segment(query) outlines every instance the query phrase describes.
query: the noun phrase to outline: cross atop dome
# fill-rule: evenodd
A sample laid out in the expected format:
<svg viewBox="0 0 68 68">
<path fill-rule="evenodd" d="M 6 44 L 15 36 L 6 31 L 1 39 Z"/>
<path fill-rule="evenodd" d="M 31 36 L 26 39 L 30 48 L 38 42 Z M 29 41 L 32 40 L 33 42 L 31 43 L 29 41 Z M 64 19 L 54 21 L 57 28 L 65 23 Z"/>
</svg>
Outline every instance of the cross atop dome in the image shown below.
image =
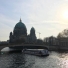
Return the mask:
<svg viewBox="0 0 68 68">
<path fill-rule="evenodd" d="M 22 22 L 21 18 L 20 17 L 20 22 Z"/>
</svg>

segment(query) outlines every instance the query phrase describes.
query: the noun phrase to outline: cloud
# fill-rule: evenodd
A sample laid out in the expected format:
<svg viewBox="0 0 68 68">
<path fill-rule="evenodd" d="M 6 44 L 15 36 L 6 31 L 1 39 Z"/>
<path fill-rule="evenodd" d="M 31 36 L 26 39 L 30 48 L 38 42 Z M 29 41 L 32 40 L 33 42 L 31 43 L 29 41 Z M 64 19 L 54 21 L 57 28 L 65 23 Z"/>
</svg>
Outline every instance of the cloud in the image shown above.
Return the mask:
<svg viewBox="0 0 68 68">
<path fill-rule="evenodd" d="M 8 17 L 2 14 L 0 14 L 0 24 L 3 24 L 9 27 L 12 27 L 15 23 L 17 21 L 15 21 Z"/>
<path fill-rule="evenodd" d="M 15 24 L 15 21 L 10 18 L 7 17 L 7 16 L 0 14 L 0 38 L 1 42 L 3 39 L 4 41 L 9 39 L 9 35 L 10 31 L 12 31 Z"/>
</svg>

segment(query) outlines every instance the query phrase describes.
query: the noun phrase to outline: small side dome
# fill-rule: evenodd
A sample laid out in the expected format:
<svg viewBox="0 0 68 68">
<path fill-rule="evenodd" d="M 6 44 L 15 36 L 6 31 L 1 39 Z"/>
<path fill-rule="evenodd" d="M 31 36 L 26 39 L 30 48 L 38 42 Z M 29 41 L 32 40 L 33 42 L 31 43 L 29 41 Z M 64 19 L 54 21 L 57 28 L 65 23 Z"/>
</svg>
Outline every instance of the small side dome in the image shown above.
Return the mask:
<svg viewBox="0 0 68 68">
<path fill-rule="evenodd" d="M 35 31 L 34 26 L 33 28 L 32 26 L 31 31 Z"/>
<path fill-rule="evenodd" d="M 35 30 L 33 26 L 30 31 L 30 34 L 35 34 Z"/>
</svg>

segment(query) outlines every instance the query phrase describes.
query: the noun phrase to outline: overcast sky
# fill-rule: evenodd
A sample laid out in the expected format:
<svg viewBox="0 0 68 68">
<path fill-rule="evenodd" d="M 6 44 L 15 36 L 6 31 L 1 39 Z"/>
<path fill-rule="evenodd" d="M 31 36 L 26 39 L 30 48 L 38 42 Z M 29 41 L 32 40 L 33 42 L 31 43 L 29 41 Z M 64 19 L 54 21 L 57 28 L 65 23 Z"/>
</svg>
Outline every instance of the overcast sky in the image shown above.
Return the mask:
<svg viewBox="0 0 68 68">
<path fill-rule="evenodd" d="M 64 12 L 67 11 L 68 11 L 68 0 L 0 0 L 0 41 L 4 41 L 9 39 L 9 34 L 12 30 L 12 33 L 15 25 L 15 24 L 19 22 L 21 16 L 21 18 L 23 23 L 26 25 L 27 29 L 27 32 L 29 35 L 31 27 L 34 27 L 36 31 L 36 35 L 38 39 L 39 38 L 39 34 L 38 32 L 42 33 L 40 34 L 40 38 L 44 39 L 42 38 L 50 36 L 52 35 L 56 37 L 58 34 L 60 32 L 67 28 L 68 28 L 68 17 L 67 20 L 64 16 Z"/>
</svg>

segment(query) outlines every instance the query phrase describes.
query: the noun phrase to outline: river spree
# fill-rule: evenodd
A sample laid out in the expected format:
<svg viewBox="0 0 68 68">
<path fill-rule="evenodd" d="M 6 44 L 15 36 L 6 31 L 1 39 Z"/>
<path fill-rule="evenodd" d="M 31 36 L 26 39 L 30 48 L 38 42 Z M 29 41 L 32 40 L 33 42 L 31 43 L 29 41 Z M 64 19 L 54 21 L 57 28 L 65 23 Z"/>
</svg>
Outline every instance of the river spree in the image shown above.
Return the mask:
<svg viewBox="0 0 68 68">
<path fill-rule="evenodd" d="M 22 52 L 18 53 L 10 53 L 6 52 L 8 53 L 2 52 L 0 54 L 0 68 L 68 68 L 68 53 L 62 53 L 54 52 L 50 52 L 50 55 L 46 57 L 40 57 L 32 55 L 23 54 Z"/>
</svg>

